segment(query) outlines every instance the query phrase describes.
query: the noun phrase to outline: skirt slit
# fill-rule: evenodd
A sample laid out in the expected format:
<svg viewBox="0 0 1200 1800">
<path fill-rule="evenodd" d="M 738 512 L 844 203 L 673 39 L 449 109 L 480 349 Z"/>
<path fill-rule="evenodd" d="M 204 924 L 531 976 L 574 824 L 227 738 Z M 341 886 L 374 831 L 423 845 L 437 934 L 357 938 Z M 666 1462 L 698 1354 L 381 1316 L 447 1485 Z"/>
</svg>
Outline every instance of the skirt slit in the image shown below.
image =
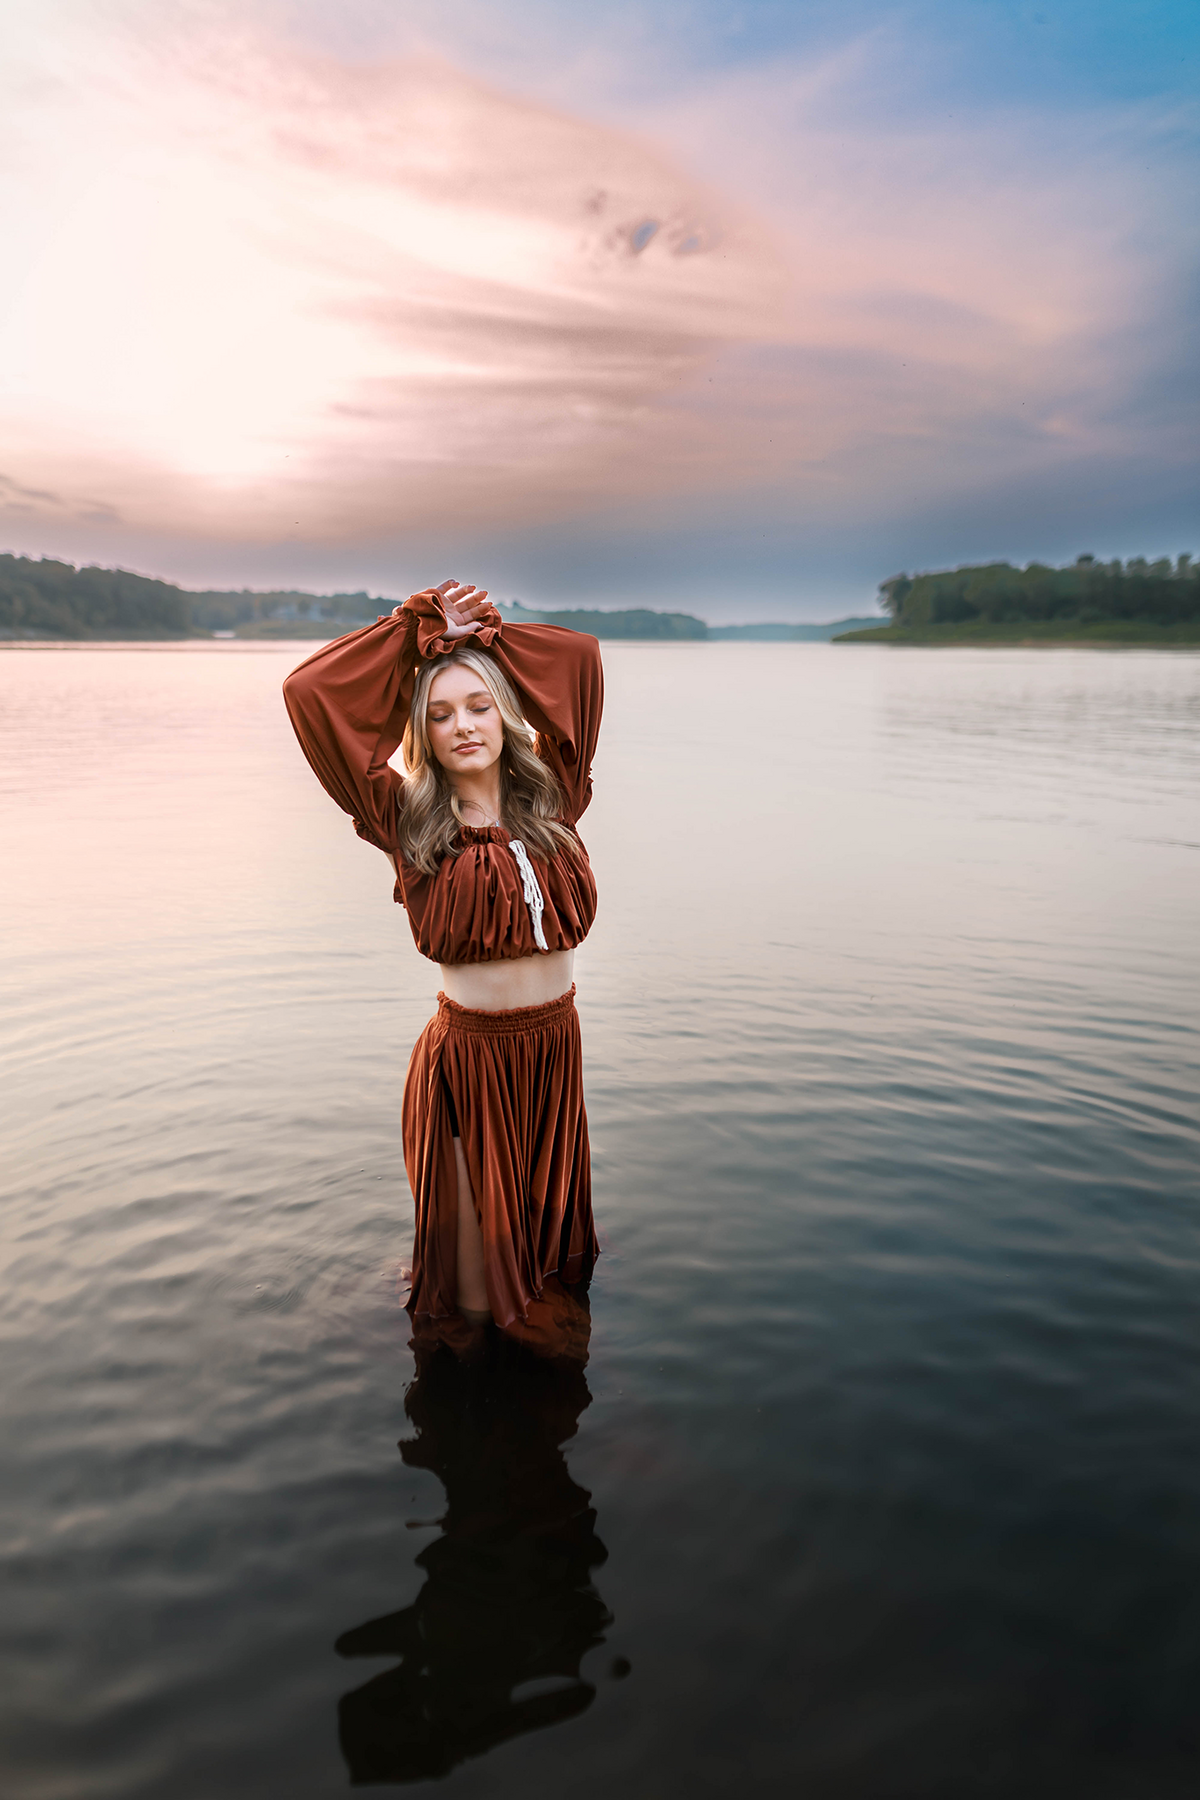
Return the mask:
<svg viewBox="0 0 1200 1800">
<path fill-rule="evenodd" d="M 494 1013 L 465 1008 L 439 994 L 437 1012 L 414 1046 L 404 1089 L 403 1132 L 405 1161 L 416 1209 L 411 1310 L 417 1328 L 428 1331 L 457 1316 L 457 1184 L 452 1140 L 460 1138 L 483 1238 L 485 1277 L 491 1314 L 502 1331 L 548 1354 L 568 1354 L 577 1333 L 563 1317 L 565 1289 L 588 1281 L 598 1251 L 591 1206 L 589 1145 L 583 1094 L 579 1021 L 572 991 L 545 1005 Z"/>
</svg>

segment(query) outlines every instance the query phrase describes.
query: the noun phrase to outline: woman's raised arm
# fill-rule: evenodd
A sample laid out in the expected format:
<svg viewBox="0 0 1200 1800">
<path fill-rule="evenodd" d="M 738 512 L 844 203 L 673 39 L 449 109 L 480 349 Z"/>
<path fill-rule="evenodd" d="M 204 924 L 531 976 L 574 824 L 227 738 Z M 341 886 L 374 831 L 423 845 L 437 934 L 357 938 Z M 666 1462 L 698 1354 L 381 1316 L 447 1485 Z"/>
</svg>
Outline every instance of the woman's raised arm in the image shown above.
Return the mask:
<svg viewBox="0 0 1200 1800">
<path fill-rule="evenodd" d="M 598 738 L 603 706 L 603 673 L 599 645 L 595 637 L 556 626 L 506 623 L 488 650 L 518 692 L 524 715 L 538 733 L 538 754 L 555 773 L 565 794 L 565 820 L 574 825 L 585 810 L 592 796 L 591 766 Z"/>
<path fill-rule="evenodd" d="M 482 621 L 473 628 L 485 644 L 495 633 L 500 618 L 482 596 L 448 582 L 414 595 L 390 617 L 325 644 L 288 676 L 284 683 L 285 704 L 303 752 L 327 793 L 353 818 L 358 835 L 390 853 L 397 848 L 398 815 L 403 796 L 403 780 L 388 764 L 401 742 L 410 707 L 414 676 L 420 661 L 444 652 L 456 638 L 469 634 L 459 617 Z M 496 620 L 493 628 L 481 623 L 489 616 Z"/>
<path fill-rule="evenodd" d="M 398 849 L 398 814 L 403 801 L 403 780 L 388 764 L 401 742 L 409 713 L 415 673 L 420 663 L 443 654 L 468 637 L 490 653 L 516 688 L 524 715 L 538 734 L 538 753 L 557 776 L 564 794 L 564 818 L 576 823 L 591 798 L 590 772 L 603 706 L 603 679 L 598 642 L 592 637 L 554 626 L 505 624 L 485 593 L 449 581 L 411 596 L 392 616 L 324 645 L 285 679 L 284 699 L 303 752 L 328 794 L 352 817 L 359 835 L 391 854 Z"/>
<path fill-rule="evenodd" d="M 283 689 L 288 714 L 304 754 L 322 786 L 353 820 L 359 835 L 386 851 L 393 848 L 403 779 L 387 765 L 402 739 L 405 715 L 402 709 L 403 667 L 412 631 L 409 621 L 386 619 L 337 639 L 319 649 L 286 678 Z"/>
</svg>

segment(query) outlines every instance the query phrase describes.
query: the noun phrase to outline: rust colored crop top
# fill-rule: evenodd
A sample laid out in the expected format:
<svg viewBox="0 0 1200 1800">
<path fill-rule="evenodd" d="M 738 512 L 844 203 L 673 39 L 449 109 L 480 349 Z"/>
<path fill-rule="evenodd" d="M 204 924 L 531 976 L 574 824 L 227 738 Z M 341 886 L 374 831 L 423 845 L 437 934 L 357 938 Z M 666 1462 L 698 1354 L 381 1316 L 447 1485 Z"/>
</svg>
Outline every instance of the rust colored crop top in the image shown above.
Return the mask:
<svg viewBox="0 0 1200 1800">
<path fill-rule="evenodd" d="M 461 852 L 444 858 L 432 876 L 404 861 L 397 836 L 406 783 L 388 764 L 404 736 L 417 665 L 453 649 L 439 595 L 430 590 L 411 596 L 400 613 L 324 645 L 286 678 L 284 699 L 303 752 L 326 791 L 353 818 L 357 834 L 393 857 L 398 873 L 393 897 L 406 908 L 419 953 L 440 963 L 475 963 L 518 959 L 538 953 L 537 929 L 548 952 L 574 948 L 585 938 L 596 913 L 596 887 L 586 853 L 527 859 L 544 905 L 539 920 L 527 898 L 527 879 L 504 827 L 460 828 Z M 516 689 L 524 716 L 537 733 L 536 752 L 557 778 L 564 798 L 560 819 L 574 830 L 591 797 L 590 769 L 602 712 L 603 676 L 597 640 L 559 627 L 507 623 L 490 607 L 480 630 L 465 641 L 486 649 Z"/>
</svg>

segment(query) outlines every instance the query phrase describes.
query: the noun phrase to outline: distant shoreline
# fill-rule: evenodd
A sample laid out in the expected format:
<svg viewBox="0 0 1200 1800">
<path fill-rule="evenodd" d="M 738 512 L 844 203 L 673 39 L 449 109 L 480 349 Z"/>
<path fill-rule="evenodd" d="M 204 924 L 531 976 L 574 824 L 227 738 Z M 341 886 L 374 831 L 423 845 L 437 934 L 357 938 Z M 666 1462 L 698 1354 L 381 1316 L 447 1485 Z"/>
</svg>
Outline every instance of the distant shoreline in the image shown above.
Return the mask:
<svg viewBox="0 0 1200 1800">
<path fill-rule="evenodd" d="M 514 598 L 495 601 L 505 623 L 556 626 L 610 641 L 797 643 L 819 641 L 887 646 L 1166 647 L 1200 645 L 1200 567 L 1191 555 L 1101 563 L 1087 553 L 1061 569 L 1030 562 L 1023 570 L 1005 562 L 890 577 L 879 584 L 884 613 L 850 616 L 822 623 L 767 621 L 714 625 L 695 615 L 640 606 L 541 609 Z M 241 640 L 326 644 L 391 614 L 395 600 L 362 590 L 320 596 L 295 590 L 189 590 L 126 570 L 89 567 L 0 553 L 0 642 L 156 643 Z"/>
<path fill-rule="evenodd" d="M 1144 648 L 1200 648 L 1200 620 L 1157 625 L 1151 622 L 1117 619 L 1074 624 L 1061 620 L 974 621 L 921 626 L 885 626 L 839 633 L 836 626 L 791 628 L 786 634 L 779 627 L 712 628 L 706 636 L 672 637 L 615 633 L 603 635 L 606 642 L 654 644 L 706 643 L 724 646 L 732 642 L 775 647 L 786 644 L 876 645 L 891 648 Z M 255 628 L 234 632 L 99 631 L 93 634 L 0 631 L 0 650 L 39 646 L 74 647 L 128 646 L 251 645 L 261 648 L 294 644 L 314 647 L 363 628 L 364 620 L 331 630 L 327 621 L 272 621 L 273 629 Z"/>
<path fill-rule="evenodd" d="M 363 629 L 361 624 L 336 632 L 309 630 L 286 633 L 276 632 L 166 634 L 161 632 L 106 632 L 93 635 L 26 634 L 0 633 L 0 651 L 42 648 L 72 649 L 137 647 L 152 648 L 210 647 L 214 649 L 304 647 L 307 653 L 353 630 Z M 672 638 L 613 634 L 602 639 L 607 643 L 638 644 L 654 647 L 687 644 L 726 647 L 727 640 L 706 637 Z M 799 638 L 737 639 L 754 647 L 778 647 L 782 644 L 805 646 L 822 646 L 837 640 L 823 632 Z"/>
<path fill-rule="evenodd" d="M 241 639 L 327 643 L 389 616 L 402 599 L 358 591 L 319 595 L 296 590 L 191 590 L 128 570 L 99 568 L 0 553 L 0 642 L 176 642 Z M 842 633 L 884 622 L 881 614 L 845 616 L 820 624 L 767 622 L 712 626 L 696 615 L 637 606 L 540 609 L 514 598 L 494 600 L 504 620 L 512 624 L 548 624 L 593 635 L 602 640 L 702 641 L 727 639 L 776 642 L 826 640 Z"/>
<path fill-rule="evenodd" d="M 1111 619 L 1074 622 L 1070 620 L 1018 620 L 992 621 L 979 619 L 950 623 L 909 626 L 893 625 L 841 634 L 830 640 L 836 644 L 875 644 L 894 647 L 1014 647 L 1065 648 L 1093 646 L 1105 648 L 1200 646 L 1200 620 L 1188 620 L 1165 624 L 1133 619 Z"/>
<path fill-rule="evenodd" d="M 603 641 L 662 643 L 697 642 L 750 642 L 755 643 L 828 642 L 847 626 L 862 626 L 862 618 L 849 618 L 821 624 L 789 624 L 770 622 L 740 626 L 710 626 L 687 615 L 653 614 L 537 614 L 506 608 L 502 611 L 507 623 L 549 623 L 598 636 Z M 111 627 L 67 632 L 0 629 L 0 646 L 25 643 L 111 643 L 288 642 L 326 643 L 376 622 L 372 619 L 347 620 L 273 619 L 243 624 L 231 630 L 164 631 L 161 627 L 140 630 Z M 687 621 L 687 629 L 659 627 L 658 621 Z"/>
</svg>

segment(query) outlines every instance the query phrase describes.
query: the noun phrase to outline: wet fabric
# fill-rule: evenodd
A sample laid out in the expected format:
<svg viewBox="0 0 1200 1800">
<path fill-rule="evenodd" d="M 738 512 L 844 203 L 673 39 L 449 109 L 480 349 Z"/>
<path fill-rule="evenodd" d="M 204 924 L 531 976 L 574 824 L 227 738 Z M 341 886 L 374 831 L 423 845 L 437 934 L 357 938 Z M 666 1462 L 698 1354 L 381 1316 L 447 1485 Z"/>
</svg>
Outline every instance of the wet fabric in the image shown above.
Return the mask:
<svg viewBox="0 0 1200 1800">
<path fill-rule="evenodd" d="M 510 834 L 503 826 L 460 830 L 460 854 L 446 857 L 431 876 L 411 867 L 399 854 L 399 822 L 404 802 L 404 780 L 387 761 L 398 750 L 409 714 L 415 674 L 421 663 L 452 650 L 440 597 L 433 589 L 411 596 L 398 618 L 390 617 L 325 645 L 290 674 L 284 685 L 285 702 L 304 754 L 327 792 L 353 819 L 360 837 L 389 853 L 398 868 L 394 898 L 405 906 L 418 951 L 439 963 L 462 964 L 521 958 L 539 952 L 519 860 L 510 849 Z M 517 691 L 523 715 L 537 733 L 536 752 L 555 775 L 562 795 L 561 820 L 573 829 L 591 799 L 591 767 L 603 707 L 603 677 L 598 643 L 589 636 L 556 627 L 507 623 L 489 606 L 481 630 L 466 641 L 488 652 Z M 585 849 L 576 836 L 576 846 L 547 860 L 529 857 L 544 900 L 541 927 L 548 952 L 575 948 L 595 921 L 596 887 Z"/>
<path fill-rule="evenodd" d="M 548 1356 L 586 1356 L 586 1313 L 569 1289 L 588 1280 L 598 1251 L 591 1206 L 590 1155 L 583 1095 L 580 1028 L 572 990 L 548 1004 L 497 1013 L 465 1008 L 441 994 L 437 1013 L 416 1043 L 409 1064 L 403 1099 L 404 1158 L 417 1213 L 410 1309 L 418 1333 L 452 1342 L 463 1324 L 457 1301 L 457 1185 L 452 1120 L 455 1115 L 481 1229 L 488 1300 L 493 1319 L 507 1335 Z"/>
</svg>

